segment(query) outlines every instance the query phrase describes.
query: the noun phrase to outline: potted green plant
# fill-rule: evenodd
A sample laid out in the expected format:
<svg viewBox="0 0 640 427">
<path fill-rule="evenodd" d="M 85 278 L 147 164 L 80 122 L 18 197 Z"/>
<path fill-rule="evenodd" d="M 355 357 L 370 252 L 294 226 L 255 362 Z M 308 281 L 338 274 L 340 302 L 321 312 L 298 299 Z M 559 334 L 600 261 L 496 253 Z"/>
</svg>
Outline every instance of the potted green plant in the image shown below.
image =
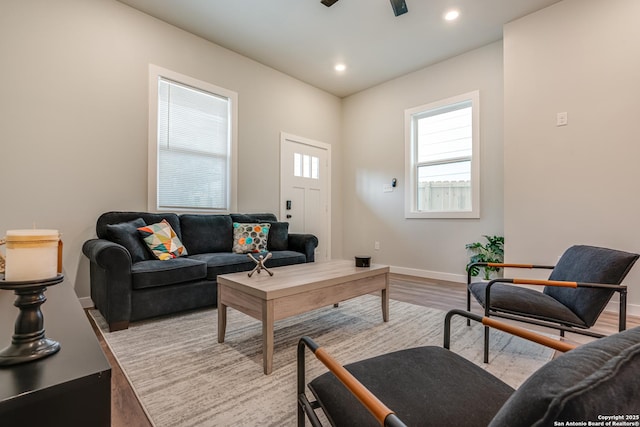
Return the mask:
<svg viewBox="0 0 640 427">
<path fill-rule="evenodd" d="M 484 266 L 482 267 L 476 266 L 470 267 L 475 263 L 479 262 L 502 263 L 504 259 L 504 236 L 495 236 L 482 235 L 487 241 L 484 245 L 480 242 L 469 243 L 464 247 L 475 254 L 470 257 L 469 262 L 466 267 L 467 271 L 470 271 L 472 276 L 478 276 L 481 268 L 483 271 L 483 280 L 490 280 L 492 273 L 501 271 L 499 267 Z"/>
</svg>

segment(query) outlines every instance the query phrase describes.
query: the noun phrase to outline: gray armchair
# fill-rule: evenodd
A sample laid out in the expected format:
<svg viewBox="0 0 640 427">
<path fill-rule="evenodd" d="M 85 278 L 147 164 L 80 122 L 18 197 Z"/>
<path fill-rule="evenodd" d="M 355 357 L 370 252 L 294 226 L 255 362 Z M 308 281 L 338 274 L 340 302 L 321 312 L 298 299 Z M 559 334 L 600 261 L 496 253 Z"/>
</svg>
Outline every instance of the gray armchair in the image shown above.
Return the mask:
<svg viewBox="0 0 640 427">
<path fill-rule="evenodd" d="M 603 422 L 603 416 L 624 416 L 626 422 L 637 423 L 640 412 L 640 382 L 636 379 L 640 367 L 640 327 L 597 340 L 574 349 L 568 344 L 510 325 L 460 310 L 453 310 L 447 314 L 445 325 L 445 348 L 431 346 L 406 349 L 342 366 L 308 337 L 303 337 L 298 346 L 298 426 L 303 427 L 307 418 L 315 426 L 322 426 L 316 411 L 321 410 L 333 426 L 457 426 L 478 427 L 495 426 L 518 427 L 566 425 L 566 422 Z M 533 374 L 516 390 L 473 363 L 448 350 L 450 322 L 452 315 L 461 315 L 506 331 L 567 353 L 549 362 Z M 305 392 L 305 351 L 307 347 L 330 370 L 308 383 L 315 399 L 310 402 Z"/>
<path fill-rule="evenodd" d="M 598 247 L 580 245 L 569 247 L 561 257 L 556 266 L 516 264 L 478 263 L 472 265 L 488 265 L 497 267 L 553 269 L 548 280 L 541 280 L 501 278 L 485 282 L 472 282 L 469 267 L 467 297 L 467 311 L 471 311 L 471 294 L 482 306 L 486 317 L 494 316 L 556 329 L 560 331 L 561 337 L 567 331 L 598 338 L 604 336 L 590 330 L 610 300 L 614 293 L 619 293 L 619 331 L 626 330 L 626 313 L 627 289 L 622 282 L 638 258 L 638 254 Z M 489 332 L 485 326 L 484 362 L 488 362 Z M 520 284 L 537 285 L 545 286 L 543 292 L 520 286 Z"/>
</svg>

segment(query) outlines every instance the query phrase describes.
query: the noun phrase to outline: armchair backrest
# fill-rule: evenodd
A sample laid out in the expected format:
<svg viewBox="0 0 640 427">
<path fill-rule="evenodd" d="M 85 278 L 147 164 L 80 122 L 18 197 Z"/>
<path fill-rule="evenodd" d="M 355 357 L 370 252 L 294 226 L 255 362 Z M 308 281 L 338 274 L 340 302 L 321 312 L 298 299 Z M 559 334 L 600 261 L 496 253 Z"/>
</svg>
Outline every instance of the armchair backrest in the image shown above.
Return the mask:
<svg viewBox="0 0 640 427">
<path fill-rule="evenodd" d="M 638 254 L 598 247 L 582 245 L 576 245 L 567 249 L 560 259 L 550 275 L 549 280 L 570 281 L 588 283 L 613 284 L 620 285 L 638 258 Z M 548 286 L 544 288 L 544 293 L 554 298 L 569 308 L 577 315 L 590 327 L 594 324 L 613 294 L 613 290 L 587 288 L 581 288 L 575 289 Z"/>
<path fill-rule="evenodd" d="M 640 411 L 640 383 L 637 376 L 640 371 L 640 326 L 608 337 L 599 339 L 579 347 L 546 364 L 525 381 L 507 401 L 493 419 L 489 426 L 528 427 L 554 425 L 554 421 L 572 421 L 591 422 L 614 421 L 613 417 L 605 420 L 600 417 L 627 415 L 637 417 Z M 637 419 L 615 419 L 615 421 L 638 423 Z"/>
</svg>

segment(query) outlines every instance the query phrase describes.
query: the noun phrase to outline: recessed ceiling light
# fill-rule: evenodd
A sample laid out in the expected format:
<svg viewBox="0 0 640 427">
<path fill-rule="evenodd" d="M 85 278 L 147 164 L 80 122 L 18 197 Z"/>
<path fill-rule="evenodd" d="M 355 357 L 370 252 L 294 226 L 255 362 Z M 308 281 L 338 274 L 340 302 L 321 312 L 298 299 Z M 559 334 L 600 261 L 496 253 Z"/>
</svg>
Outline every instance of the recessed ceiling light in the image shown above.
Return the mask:
<svg viewBox="0 0 640 427">
<path fill-rule="evenodd" d="M 337 64 L 336 64 L 334 68 L 336 72 L 342 72 L 346 70 L 346 65 L 341 63 Z"/>
<path fill-rule="evenodd" d="M 450 10 L 445 13 L 444 18 L 447 21 L 452 21 L 456 20 L 459 16 L 460 14 L 458 10 L 452 9 L 454 10 Z"/>
</svg>

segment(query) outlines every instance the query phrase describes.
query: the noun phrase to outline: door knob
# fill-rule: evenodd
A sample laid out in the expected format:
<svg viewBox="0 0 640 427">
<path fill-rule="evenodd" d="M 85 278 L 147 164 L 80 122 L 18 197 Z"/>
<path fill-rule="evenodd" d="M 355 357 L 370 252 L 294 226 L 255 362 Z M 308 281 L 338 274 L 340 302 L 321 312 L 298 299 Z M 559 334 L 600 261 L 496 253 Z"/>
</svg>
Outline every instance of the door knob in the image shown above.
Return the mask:
<svg viewBox="0 0 640 427">
<path fill-rule="evenodd" d="M 292 215 L 288 214 L 286 216 L 287 220 L 288 219 L 292 218 Z"/>
</svg>

